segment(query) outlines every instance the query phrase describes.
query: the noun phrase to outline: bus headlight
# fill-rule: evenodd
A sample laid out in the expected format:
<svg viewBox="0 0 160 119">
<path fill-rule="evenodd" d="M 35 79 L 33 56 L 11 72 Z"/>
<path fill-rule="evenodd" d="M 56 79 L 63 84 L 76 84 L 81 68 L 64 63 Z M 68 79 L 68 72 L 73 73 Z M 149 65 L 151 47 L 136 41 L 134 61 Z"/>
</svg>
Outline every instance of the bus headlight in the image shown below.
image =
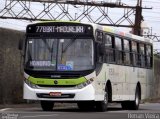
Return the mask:
<svg viewBox="0 0 160 119">
<path fill-rule="evenodd" d="M 32 88 L 37 88 L 37 86 L 27 79 L 25 77 L 24 81 L 26 84 Z"/>
<path fill-rule="evenodd" d="M 85 82 L 78 85 L 77 84 L 77 88 L 82 89 L 84 87 L 85 87 L 93 82 L 95 80 L 92 78 L 90 79 Z"/>
</svg>

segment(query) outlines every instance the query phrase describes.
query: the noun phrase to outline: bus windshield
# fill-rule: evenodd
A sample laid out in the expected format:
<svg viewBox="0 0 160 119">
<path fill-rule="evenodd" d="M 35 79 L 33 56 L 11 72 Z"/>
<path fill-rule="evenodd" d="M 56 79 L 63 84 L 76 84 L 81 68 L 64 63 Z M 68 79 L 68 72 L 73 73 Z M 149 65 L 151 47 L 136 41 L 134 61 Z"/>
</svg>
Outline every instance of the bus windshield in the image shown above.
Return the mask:
<svg viewBox="0 0 160 119">
<path fill-rule="evenodd" d="M 41 39 L 37 39 L 33 38 L 32 40 L 31 38 L 27 40 L 26 54 L 25 61 L 25 68 L 28 69 L 32 70 L 49 71 L 77 71 L 90 70 L 94 68 L 93 45 L 93 39 L 49 39 L 45 38 Z"/>
</svg>

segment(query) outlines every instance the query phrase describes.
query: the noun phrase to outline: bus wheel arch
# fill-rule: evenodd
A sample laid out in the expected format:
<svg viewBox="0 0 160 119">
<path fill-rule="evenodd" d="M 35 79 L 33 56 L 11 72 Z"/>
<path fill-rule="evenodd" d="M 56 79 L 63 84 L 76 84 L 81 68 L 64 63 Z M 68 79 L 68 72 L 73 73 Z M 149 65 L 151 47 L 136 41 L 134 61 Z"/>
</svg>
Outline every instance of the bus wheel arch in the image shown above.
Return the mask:
<svg viewBox="0 0 160 119">
<path fill-rule="evenodd" d="M 107 91 L 108 95 L 108 101 L 111 102 L 112 102 L 112 87 L 111 82 L 112 81 L 108 80 L 105 87 L 105 91 Z"/>
<path fill-rule="evenodd" d="M 109 102 L 111 102 L 112 98 L 112 93 L 111 82 L 108 80 L 105 87 L 104 94 L 104 100 L 102 101 L 97 101 L 96 103 L 96 107 L 97 111 L 101 111 L 102 112 L 107 111 L 108 103 Z"/>
<path fill-rule="evenodd" d="M 136 86 L 135 93 L 135 100 L 130 102 L 132 103 L 130 104 L 131 108 L 130 109 L 134 110 L 138 110 L 139 108 L 139 106 L 141 98 L 141 86 L 139 81 Z"/>
</svg>

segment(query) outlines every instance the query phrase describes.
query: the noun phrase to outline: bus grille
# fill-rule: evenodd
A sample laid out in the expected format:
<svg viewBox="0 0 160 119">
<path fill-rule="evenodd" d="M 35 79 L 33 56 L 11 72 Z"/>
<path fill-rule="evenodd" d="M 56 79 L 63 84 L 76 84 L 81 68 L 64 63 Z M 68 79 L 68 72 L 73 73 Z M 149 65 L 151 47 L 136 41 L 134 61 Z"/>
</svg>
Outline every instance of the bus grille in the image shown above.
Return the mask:
<svg viewBox="0 0 160 119">
<path fill-rule="evenodd" d="M 38 86 L 44 88 L 42 87 L 47 88 L 45 87 L 52 88 L 73 88 L 77 86 L 75 85 L 36 85 Z"/>
</svg>

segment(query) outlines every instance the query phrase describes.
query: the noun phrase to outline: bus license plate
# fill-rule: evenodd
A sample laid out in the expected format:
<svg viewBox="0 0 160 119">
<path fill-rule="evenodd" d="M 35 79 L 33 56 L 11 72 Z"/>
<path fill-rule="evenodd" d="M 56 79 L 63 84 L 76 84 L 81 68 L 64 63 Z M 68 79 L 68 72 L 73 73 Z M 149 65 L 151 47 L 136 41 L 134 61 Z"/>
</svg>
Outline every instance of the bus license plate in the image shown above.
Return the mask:
<svg viewBox="0 0 160 119">
<path fill-rule="evenodd" d="M 50 92 L 49 95 L 52 96 L 61 96 L 61 92 Z"/>
</svg>

